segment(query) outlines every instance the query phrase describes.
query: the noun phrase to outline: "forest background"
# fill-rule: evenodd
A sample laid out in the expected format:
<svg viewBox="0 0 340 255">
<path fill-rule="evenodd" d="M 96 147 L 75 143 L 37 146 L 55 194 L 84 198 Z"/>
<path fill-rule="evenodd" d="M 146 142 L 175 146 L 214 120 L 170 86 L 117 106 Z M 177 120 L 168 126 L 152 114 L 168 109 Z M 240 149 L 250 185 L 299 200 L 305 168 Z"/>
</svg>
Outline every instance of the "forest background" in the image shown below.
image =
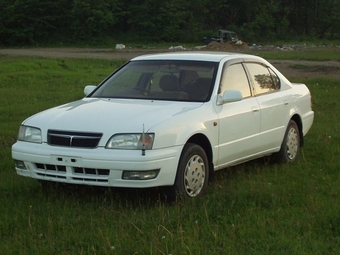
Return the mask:
<svg viewBox="0 0 340 255">
<path fill-rule="evenodd" d="M 157 43 L 166 42 L 196 42 L 202 40 L 203 36 L 217 33 L 217 29 L 227 29 L 237 32 L 242 41 L 259 43 L 274 40 L 332 40 L 340 38 L 340 0 L 206 0 L 170 0 L 164 1 L 152 0 L 13 0 L 0 0 L 0 46 L 24 46 L 69 45 L 85 43 L 87 46 L 91 44 L 97 45 L 103 42 L 153 42 Z"/>
</svg>

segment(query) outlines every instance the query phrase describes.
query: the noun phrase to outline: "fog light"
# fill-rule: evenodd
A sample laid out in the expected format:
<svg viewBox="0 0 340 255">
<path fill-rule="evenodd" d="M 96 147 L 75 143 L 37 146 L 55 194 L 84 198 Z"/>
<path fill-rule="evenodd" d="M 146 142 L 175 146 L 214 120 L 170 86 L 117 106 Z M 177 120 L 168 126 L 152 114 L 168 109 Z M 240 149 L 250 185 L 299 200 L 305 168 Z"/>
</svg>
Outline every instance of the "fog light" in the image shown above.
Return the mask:
<svg viewBox="0 0 340 255">
<path fill-rule="evenodd" d="M 23 169 L 23 170 L 27 170 L 27 169 L 23 161 L 15 160 L 15 164 L 16 168 Z"/>
<path fill-rule="evenodd" d="M 160 170 L 158 169 L 154 170 L 144 171 L 123 171 L 122 178 L 122 179 L 127 180 L 147 180 L 154 179 L 157 177 Z"/>
</svg>

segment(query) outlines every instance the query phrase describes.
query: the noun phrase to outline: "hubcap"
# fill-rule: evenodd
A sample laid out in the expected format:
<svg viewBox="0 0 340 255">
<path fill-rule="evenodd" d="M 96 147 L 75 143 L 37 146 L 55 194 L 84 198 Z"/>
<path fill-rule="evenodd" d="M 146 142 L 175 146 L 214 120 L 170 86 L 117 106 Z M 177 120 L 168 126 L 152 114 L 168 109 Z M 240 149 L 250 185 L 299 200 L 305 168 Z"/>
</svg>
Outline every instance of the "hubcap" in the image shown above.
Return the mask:
<svg viewBox="0 0 340 255">
<path fill-rule="evenodd" d="M 203 160 L 200 156 L 196 155 L 193 155 L 189 160 L 186 166 L 186 168 L 184 174 L 184 187 L 186 192 L 190 197 L 194 197 L 198 195 L 201 191 L 203 187 L 205 180 L 205 165 Z"/>
<path fill-rule="evenodd" d="M 287 135 L 287 155 L 290 160 L 293 160 L 296 156 L 298 151 L 299 141 L 297 130 L 295 128 L 291 127 Z"/>
</svg>

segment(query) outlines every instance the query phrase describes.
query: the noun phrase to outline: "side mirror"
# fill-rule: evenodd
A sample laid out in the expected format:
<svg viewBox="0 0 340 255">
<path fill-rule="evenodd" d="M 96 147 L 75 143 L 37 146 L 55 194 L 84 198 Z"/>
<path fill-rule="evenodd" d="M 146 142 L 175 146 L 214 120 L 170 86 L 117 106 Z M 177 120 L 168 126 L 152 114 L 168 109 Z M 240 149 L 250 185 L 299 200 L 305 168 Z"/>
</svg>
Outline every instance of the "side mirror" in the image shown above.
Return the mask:
<svg viewBox="0 0 340 255">
<path fill-rule="evenodd" d="M 91 92 L 95 90 L 97 86 L 92 85 L 88 85 L 84 88 L 84 92 L 85 96 L 88 96 Z"/>
<path fill-rule="evenodd" d="M 223 104 L 232 102 L 241 101 L 243 98 L 241 91 L 237 90 L 225 90 L 222 96 L 218 96 L 217 105 L 223 105 Z"/>
</svg>

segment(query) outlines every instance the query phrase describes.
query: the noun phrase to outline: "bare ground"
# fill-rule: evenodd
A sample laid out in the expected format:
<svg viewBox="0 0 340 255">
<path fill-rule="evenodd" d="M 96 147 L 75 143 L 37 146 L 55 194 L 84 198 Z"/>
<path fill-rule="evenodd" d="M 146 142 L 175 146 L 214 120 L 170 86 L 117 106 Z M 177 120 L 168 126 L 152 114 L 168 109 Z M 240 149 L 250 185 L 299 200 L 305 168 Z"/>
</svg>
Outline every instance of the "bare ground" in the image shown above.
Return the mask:
<svg viewBox="0 0 340 255">
<path fill-rule="evenodd" d="M 48 58 L 89 58 L 112 59 L 125 59 L 127 60 L 140 55 L 155 53 L 168 52 L 171 50 L 165 49 L 125 49 L 121 50 L 109 49 L 75 48 L 33 48 L 31 49 L 0 49 L 0 55 L 19 56 L 50 57 Z M 288 78 L 305 77 L 316 77 L 325 76 L 340 79 L 340 61 L 315 61 L 293 60 L 270 60 L 270 62 Z"/>
</svg>

